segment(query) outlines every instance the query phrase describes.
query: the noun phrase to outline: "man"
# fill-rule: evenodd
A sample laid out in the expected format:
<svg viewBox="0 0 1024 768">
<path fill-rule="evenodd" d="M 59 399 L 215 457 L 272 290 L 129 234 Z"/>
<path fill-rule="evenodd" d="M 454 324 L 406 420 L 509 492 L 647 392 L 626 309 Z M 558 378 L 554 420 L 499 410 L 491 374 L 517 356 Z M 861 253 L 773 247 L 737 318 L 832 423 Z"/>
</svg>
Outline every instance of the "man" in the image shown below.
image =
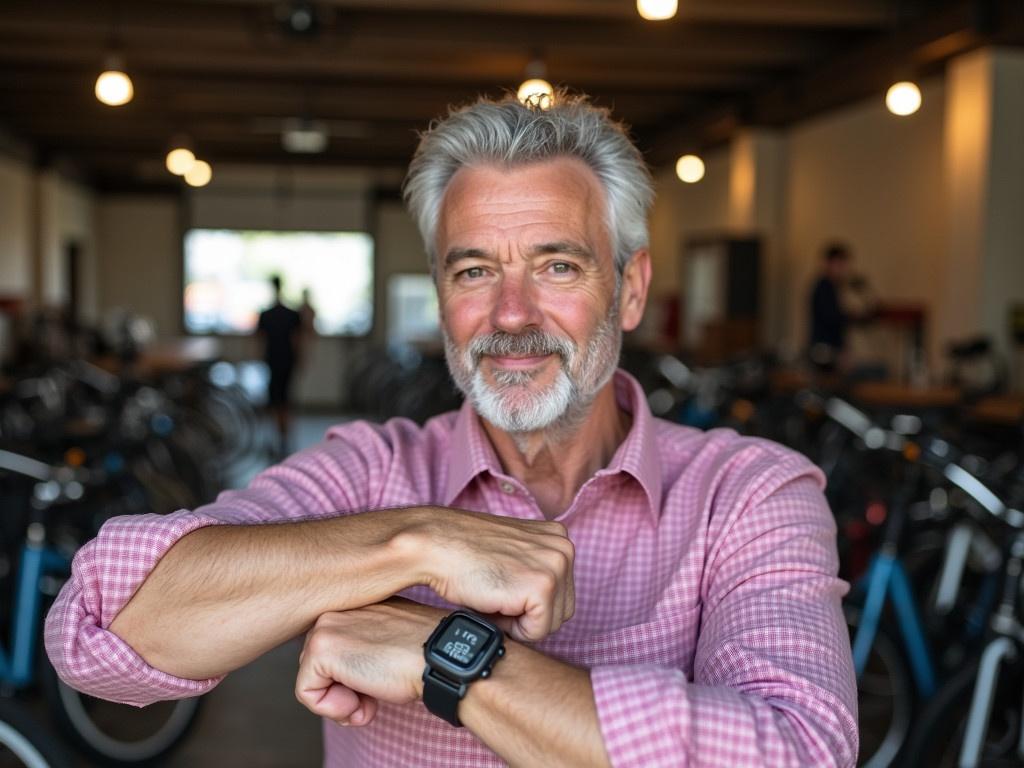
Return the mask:
<svg viewBox="0 0 1024 768">
<path fill-rule="evenodd" d="M 843 292 L 848 288 L 856 291 L 863 303 L 869 301 L 864 280 L 851 281 L 849 273 L 850 249 L 842 243 L 832 243 L 823 250 L 824 268 L 812 290 L 810 304 L 810 333 L 809 354 L 812 364 L 824 372 L 845 372 L 849 366 L 847 351 L 847 332 L 851 322 L 869 319 L 871 308 L 867 303 L 858 311 L 852 311 L 843 304 Z"/>
<path fill-rule="evenodd" d="M 260 314 L 256 330 L 264 344 L 264 358 L 269 369 L 268 404 L 273 415 L 278 441 L 275 451 L 282 456 L 287 453 L 287 443 L 290 426 L 290 395 L 291 383 L 298 358 L 303 328 L 301 314 L 283 304 L 282 297 L 282 280 L 276 274 L 270 280 L 273 290 L 274 304 Z"/>
<path fill-rule="evenodd" d="M 705 433 L 653 419 L 637 382 L 616 369 L 622 332 L 639 324 L 651 278 L 645 221 L 653 191 L 640 154 L 606 112 L 563 94 L 546 112 L 506 99 L 456 110 L 423 137 L 406 181 L 406 200 L 421 229 L 435 275 L 449 367 L 468 402 L 420 428 L 403 420 L 336 426 L 325 442 L 265 472 L 245 491 L 225 493 L 211 506 L 162 518 L 113 520 L 79 554 L 75 573 L 47 620 L 47 647 L 64 679 L 97 695 L 138 703 L 205 692 L 225 674 L 308 629 L 296 684 L 297 698 L 324 719 L 326 765 L 347 765 L 854 765 L 856 753 L 855 687 L 836 571 L 835 530 L 815 467 L 780 446 L 721 430 Z M 476 612 L 463 624 L 441 622 L 454 605 Z M 477 664 L 486 647 L 486 664 L 468 681 L 449 676 Z M 493 642 L 499 627 L 508 633 L 503 657 Z"/>
</svg>

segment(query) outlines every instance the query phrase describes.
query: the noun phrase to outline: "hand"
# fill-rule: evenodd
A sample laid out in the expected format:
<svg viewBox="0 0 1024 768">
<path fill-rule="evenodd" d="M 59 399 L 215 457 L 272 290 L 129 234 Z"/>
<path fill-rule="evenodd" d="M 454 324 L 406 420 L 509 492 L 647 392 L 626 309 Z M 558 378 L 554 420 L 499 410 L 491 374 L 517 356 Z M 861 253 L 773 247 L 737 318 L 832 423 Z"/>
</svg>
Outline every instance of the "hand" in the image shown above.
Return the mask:
<svg viewBox="0 0 1024 768">
<path fill-rule="evenodd" d="M 313 713 L 345 725 L 366 725 L 374 719 L 380 701 L 396 704 L 408 703 L 422 698 L 422 675 L 425 665 L 422 645 L 447 612 L 397 598 L 381 603 L 343 612 L 324 613 L 307 635 L 300 661 L 295 690 L 297 699 Z"/>
<path fill-rule="evenodd" d="M 407 544 L 421 553 L 425 569 L 422 580 L 448 602 L 491 616 L 513 639 L 535 643 L 554 632 L 573 615 L 575 606 L 573 573 L 574 547 L 561 523 L 542 521 L 526 521 L 486 514 L 433 507 L 408 531 Z"/>
</svg>

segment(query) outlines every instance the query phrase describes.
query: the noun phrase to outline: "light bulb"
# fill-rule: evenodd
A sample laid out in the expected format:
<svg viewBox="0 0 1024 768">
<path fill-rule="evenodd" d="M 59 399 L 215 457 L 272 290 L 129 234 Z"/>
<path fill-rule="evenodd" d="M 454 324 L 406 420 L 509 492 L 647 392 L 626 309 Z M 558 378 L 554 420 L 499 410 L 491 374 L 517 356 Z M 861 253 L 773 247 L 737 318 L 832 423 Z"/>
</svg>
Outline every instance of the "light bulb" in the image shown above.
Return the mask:
<svg viewBox="0 0 1024 768">
<path fill-rule="evenodd" d="M 902 81 L 896 83 L 889 88 L 886 95 L 886 105 L 890 112 L 899 116 L 906 116 L 914 113 L 920 108 L 922 101 L 921 93 L 917 85 L 908 81 Z"/>
<path fill-rule="evenodd" d="M 96 98 L 101 102 L 110 106 L 120 106 L 132 101 L 134 90 L 132 82 L 128 75 L 121 70 L 108 69 L 100 74 L 96 81 L 95 88 Z"/>
<path fill-rule="evenodd" d="M 170 151 L 166 157 L 166 166 L 168 171 L 176 175 L 183 175 L 189 171 L 196 161 L 194 153 L 188 149 L 181 146 Z"/>
<path fill-rule="evenodd" d="M 637 10 L 640 16 L 646 20 L 650 20 L 654 21 L 671 19 L 676 15 L 678 7 L 678 0 L 637 0 Z"/>
<path fill-rule="evenodd" d="M 209 163 L 202 160 L 196 159 L 190 168 L 184 174 L 184 179 L 190 186 L 197 187 L 202 187 L 208 184 L 212 178 L 212 169 Z"/>
<path fill-rule="evenodd" d="M 681 156 L 677 161 L 676 166 L 676 173 L 679 179 L 687 183 L 695 183 L 699 181 L 704 177 L 705 171 L 705 164 L 698 156 L 690 154 Z"/>
<path fill-rule="evenodd" d="M 545 111 L 552 106 L 554 93 L 552 85 L 548 81 L 539 78 L 525 80 L 518 88 L 517 97 L 520 102 L 529 106 L 534 106 Z"/>
</svg>

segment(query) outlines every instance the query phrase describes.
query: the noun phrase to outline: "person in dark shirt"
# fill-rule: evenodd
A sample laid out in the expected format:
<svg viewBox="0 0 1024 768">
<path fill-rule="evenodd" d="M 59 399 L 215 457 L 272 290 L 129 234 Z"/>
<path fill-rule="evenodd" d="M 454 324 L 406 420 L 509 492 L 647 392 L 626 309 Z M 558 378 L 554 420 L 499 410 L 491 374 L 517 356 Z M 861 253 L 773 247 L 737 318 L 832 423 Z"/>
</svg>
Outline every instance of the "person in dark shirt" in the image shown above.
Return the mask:
<svg viewBox="0 0 1024 768">
<path fill-rule="evenodd" d="M 269 368 L 268 404 L 274 416 L 278 434 L 278 452 L 283 455 L 287 449 L 287 441 L 290 424 L 290 386 L 298 358 L 302 321 L 299 313 L 283 304 L 281 298 L 281 278 L 275 275 L 271 280 L 274 291 L 274 304 L 260 314 L 256 331 L 264 342 L 264 358 Z"/>
<path fill-rule="evenodd" d="M 850 252 L 847 246 L 838 243 L 827 246 L 824 252 L 824 270 L 813 288 L 810 304 L 810 332 L 809 357 L 814 366 L 823 372 L 835 372 L 843 370 L 846 366 L 845 354 L 847 330 L 852 316 L 844 309 L 841 299 L 841 292 L 848 277 Z"/>
</svg>

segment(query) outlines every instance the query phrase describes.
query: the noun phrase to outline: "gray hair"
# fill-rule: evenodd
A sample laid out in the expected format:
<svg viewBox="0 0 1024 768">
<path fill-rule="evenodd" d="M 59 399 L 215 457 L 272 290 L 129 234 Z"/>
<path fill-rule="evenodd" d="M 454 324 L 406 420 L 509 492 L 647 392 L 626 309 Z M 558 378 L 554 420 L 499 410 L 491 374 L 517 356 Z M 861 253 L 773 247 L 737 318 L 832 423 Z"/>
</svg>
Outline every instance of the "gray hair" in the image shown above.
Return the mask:
<svg viewBox="0 0 1024 768">
<path fill-rule="evenodd" d="M 435 237 L 442 201 L 449 182 L 460 168 L 481 164 L 498 164 L 511 167 L 562 157 L 576 158 L 584 162 L 600 180 L 607 200 L 606 224 L 613 243 L 616 268 L 621 273 L 633 253 L 648 245 L 647 217 L 654 195 L 651 175 L 638 149 L 631 141 L 624 126 L 612 119 L 608 110 L 591 105 L 586 96 L 556 92 L 552 106 L 544 111 L 534 103 L 522 104 L 512 93 L 498 101 L 482 98 L 471 105 L 450 109 L 448 117 L 434 123 L 421 137 L 403 186 L 403 195 L 423 239 L 433 272 L 437 259 Z"/>
</svg>

